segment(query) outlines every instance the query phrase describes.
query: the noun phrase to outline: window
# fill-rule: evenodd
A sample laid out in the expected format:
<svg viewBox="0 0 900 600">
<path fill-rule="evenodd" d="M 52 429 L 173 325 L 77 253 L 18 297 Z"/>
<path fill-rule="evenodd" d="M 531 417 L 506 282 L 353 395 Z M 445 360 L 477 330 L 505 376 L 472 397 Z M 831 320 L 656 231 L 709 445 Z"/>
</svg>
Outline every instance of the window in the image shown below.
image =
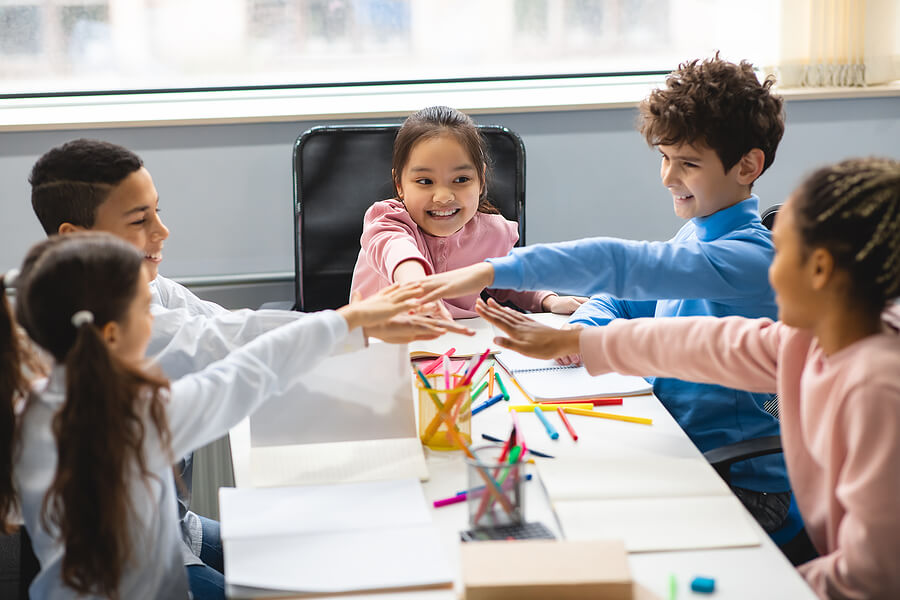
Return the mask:
<svg viewBox="0 0 900 600">
<path fill-rule="evenodd" d="M 729 58 L 747 58 L 761 65 L 779 41 L 779 0 L 758 0 L 751 5 L 725 0 L 298 0 L 0 0 L 0 95 L 130 90 L 191 89 L 508 77 L 633 72 L 668 72 L 684 59 L 711 55 L 718 48 Z"/>
</svg>

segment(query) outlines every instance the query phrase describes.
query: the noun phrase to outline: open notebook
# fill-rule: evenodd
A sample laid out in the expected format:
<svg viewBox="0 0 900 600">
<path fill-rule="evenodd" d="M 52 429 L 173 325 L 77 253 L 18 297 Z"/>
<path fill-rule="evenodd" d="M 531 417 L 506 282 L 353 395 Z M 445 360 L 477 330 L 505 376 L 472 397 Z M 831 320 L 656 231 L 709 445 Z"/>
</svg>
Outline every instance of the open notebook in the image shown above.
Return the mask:
<svg viewBox="0 0 900 600">
<path fill-rule="evenodd" d="M 414 479 L 332 485 L 257 489 L 249 488 L 220 488 L 221 532 L 224 548 L 226 580 L 229 597 L 253 597 L 292 593 L 320 595 L 401 589 L 422 589 L 452 586 L 453 574 L 438 531 L 433 523 L 420 483 Z"/>
<path fill-rule="evenodd" d="M 492 353 L 497 352 L 501 349 L 493 343 L 494 333 L 493 327 L 483 319 L 478 317 L 469 319 L 458 319 L 457 323 L 475 331 L 475 336 L 467 336 L 455 333 L 447 333 L 433 340 L 422 340 L 413 342 L 409 344 L 410 357 L 414 359 L 440 356 L 452 347 L 456 349 L 452 356 L 463 358 L 481 354 L 490 347 Z"/>
<path fill-rule="evenodd" d="M 639 377 L 609 373 L 592 377 L 583 366 L 561 366 L 553 360 L 534 359 L 505 348 L 495 359 L 505 368 L 529 397 L 536 402 L 551 402 L 555 400 L 626 396 L 645 394 L 652 392 L 652 386 L 645 380 Z"/>
<path fill-rule="evenodd" d="M 759 537 L 750 515 L 706 461 L 696 458 L 677 458 L 655 455 L 623 455 L 610 448 L 610 456 L 603 458 L 559 458 L 538 463 L 540 475 L 567 540 L 623 539 L 628 552 L 662 551 L 751 546 L 759 545 Z"/>
<path fill-rule="evenodd" d="M 266 402 L 250 418 L 250 462 L 251 484 L 255 487 L 379 480 L 412 477 L 427 479 L 428 473 L 416 427 L 407 345 L 373 343 L 368 348 L 328 357 L 287 392 Z"/>
</svg>

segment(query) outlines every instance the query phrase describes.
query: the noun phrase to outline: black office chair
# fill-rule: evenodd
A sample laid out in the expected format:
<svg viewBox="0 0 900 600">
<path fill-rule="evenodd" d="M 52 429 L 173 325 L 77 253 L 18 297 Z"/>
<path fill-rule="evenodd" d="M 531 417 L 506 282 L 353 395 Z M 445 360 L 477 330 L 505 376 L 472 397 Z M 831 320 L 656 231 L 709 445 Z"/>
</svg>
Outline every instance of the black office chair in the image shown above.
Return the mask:
<svg viewBox="0 0 900 600">
<path fill-rule="evenodd" d="M 391 162 L 393 143 L 400 125 L 317 126 L 304 132 L 295 143 L 293 155 L 295 233 L 295 310 L 312 311 L 342 306 L 348 302 L 353 270 L 359 254 L 364 212 L 376 201 L 394 197 L 395 192 L 391 178 Z M 488 197 L 507 219 L 518 222 L 519 246 L 525 243 L 525 148 L 518 135 L 501 126 L 478 126 L 486 141 L 493 165 L 488 188 Z"/>
<path fill-rule="evenodd" d="M 13 599 L 27 600 L 29 586 L 39 571 L 39 563 L 33 552 L 31 541 L 24 527 L 20 527 L 17 531 L 7 535 L 0 534 L 0 597 Z"/>
</svg>

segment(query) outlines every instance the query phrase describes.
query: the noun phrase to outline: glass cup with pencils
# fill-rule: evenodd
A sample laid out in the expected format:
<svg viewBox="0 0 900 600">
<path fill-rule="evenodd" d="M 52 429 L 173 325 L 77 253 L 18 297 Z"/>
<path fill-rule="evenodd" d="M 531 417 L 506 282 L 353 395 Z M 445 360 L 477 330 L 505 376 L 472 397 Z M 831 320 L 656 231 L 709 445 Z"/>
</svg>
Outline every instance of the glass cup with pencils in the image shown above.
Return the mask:
<svg viewBox="0 0 900 600">
<path fill-rule="evenodd" d="M 465 375 L 437 373 L 425 376 L 420 374 L 416 379 L 418 396 L 419 418 L 418 432 L 423 445 L 435 450 L 459 450 L 471 444 L 471 384 L 465 383 Z"/>
<path fill-rule="evenodd" d="M 472 448 L 473 458 L 466 458 L 469 489 L 467 496 L 469 523 L 472 529 L 522 524 L 524 517 L 524 491 L 523 484 L 526 479 L 526 464 L 521 455 L 521 447 L 509 443 L 503 446 L 491 445 Z"/>
</svg>

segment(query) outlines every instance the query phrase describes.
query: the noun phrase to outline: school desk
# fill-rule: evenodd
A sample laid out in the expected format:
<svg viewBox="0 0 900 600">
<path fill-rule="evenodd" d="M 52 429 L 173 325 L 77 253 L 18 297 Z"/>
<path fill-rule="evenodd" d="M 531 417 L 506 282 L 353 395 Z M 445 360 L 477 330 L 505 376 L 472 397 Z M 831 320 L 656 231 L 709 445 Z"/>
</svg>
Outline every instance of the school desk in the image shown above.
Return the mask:
<svg viewBox="0 0 900 600">
<path fill-rule="evenodd" d="M 728 599 L 789 598 L 793 600 L 815 600 L 815 595 L 770 539 L 748 514 L 748 519 L 759 535 L 759 546 L 703 550 L 629 553 L 629 560 L 632 576 L 640 588 L 635 598 L 670 598 L 670 574 L 676 575 L 679 599 L 695 597 L 689 587 L 692 579 L 700 575 L 715 578 L 715 598 Z M 591 456 L 615 448 L 624 455 L 644 455 L 687 458 L 704 464 L 709 478 L 718 477 L 686 435 L 653 395 L 625 398 L 623 406 L 603 406 L 603 411 L 653 419 L 652 426 L 602 419 L 570 416 L 579 436 L 577 443 L 562 433 L 556 441 L 550 441 L 542 424 L 530 413 L 518 413 L 518 419 L 529 447 L 558 456 Z M 439 452 L 425 449 L 430 478 L 423 485 L 428 502 L 452 496 L 466 487 L 466 473 L 461 452 Z M 467 508 L 465 502 L 431 510 L 444 538 L 448 557 L 457 569 L 459 557 L 459 531 L 467 528 Z M 481 433 L 503 436 L 509 433 L 510 421 L 506 402 L 501 402 L 473 417 L 473 445 L 482 443 Z M 250 478 L 249 422 L 245 420 L 231 431 L 230 438 L 236 485 L 246 485 Z M 544 522 L 558 537 L 559 528 L 540 483 L 533 480 L 526 484 L 526 519 Z M 462 586 L 457 581 L 456 590 L 413 591 L 394 594 L 356 595 L 341 598 L 359 598 L 411 600 L 450 600 L 458 597 Z M 501 372 L 509 392 L 511 404 L 523 404 L 527 401 L 505 372 Z"/>
</svg>

